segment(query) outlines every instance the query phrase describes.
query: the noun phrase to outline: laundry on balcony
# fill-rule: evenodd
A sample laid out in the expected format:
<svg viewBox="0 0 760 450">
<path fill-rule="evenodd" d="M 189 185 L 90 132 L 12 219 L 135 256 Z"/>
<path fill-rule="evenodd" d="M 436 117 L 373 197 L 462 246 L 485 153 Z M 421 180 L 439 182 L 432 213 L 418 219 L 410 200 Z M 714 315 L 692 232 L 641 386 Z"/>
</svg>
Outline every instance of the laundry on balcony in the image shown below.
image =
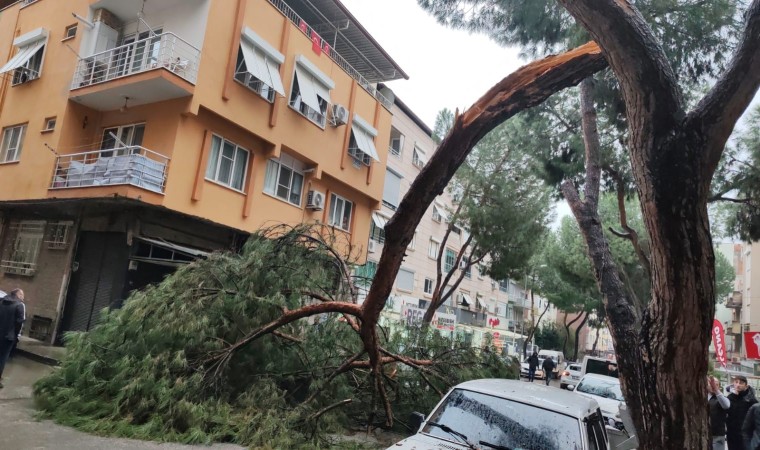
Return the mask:
<svg viewBox="0 0 760 450">
<path fill-rule="evenodd" d="M 136 186 L 159 193 L 163 192 L 168 158 L 140 147 L 105 150 L 68 155 L 62 155 L 58 157 L 55 173 L 51 188 L 65 188 L 95 186 L 121 185 L 126 184 Z"/>
</svg>

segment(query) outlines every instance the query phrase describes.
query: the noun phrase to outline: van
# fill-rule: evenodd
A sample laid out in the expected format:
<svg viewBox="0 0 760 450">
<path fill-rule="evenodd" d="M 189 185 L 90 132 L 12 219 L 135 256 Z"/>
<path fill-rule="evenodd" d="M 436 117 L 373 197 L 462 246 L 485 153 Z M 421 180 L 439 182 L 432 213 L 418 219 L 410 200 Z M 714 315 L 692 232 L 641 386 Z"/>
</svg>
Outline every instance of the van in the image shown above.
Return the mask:
<svg viewBox="0 0 760 450">
<path fill-rule="evenodd" d="M 552 359 L 555 364 L 555 368 L 553 371 L 553 379 L 559 379 L 558 375 L 562 369 L 563 370 L 565 366 L 565 362 L 564 355 L 561 351 L 551 350 L 541 350 L 538 354 L 539 359 L 542 361 L 548 357 Z"/>
</svg>

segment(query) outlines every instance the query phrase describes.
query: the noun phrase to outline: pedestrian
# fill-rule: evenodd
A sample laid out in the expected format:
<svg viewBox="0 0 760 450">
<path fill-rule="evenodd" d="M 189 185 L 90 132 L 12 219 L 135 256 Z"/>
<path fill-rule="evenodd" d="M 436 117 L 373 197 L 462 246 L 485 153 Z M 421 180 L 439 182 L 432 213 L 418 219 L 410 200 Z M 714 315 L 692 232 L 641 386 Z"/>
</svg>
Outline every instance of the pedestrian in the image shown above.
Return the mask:
<svg viewBox="0 0 760 450">
<path fill-rule="evenodd" d="M 737 375 L 733 377 L 733 390 L 727 397 L 730 402 L 730 407 L 728 411 L 726 425 L 726 441 L 730 450 L 745 450 L 742 429 L 746 415 L 753 404 L 758 403 L 754 390 L 748 383 L 746 376 L 742 375 Z"/>
<path fill-rule="evenodd" d="M 726 450 L 726 424 L 727 412 L 730 407 L 730 402 L 728 398 L 723 395 L 717 380 L 715 377 L 709 376 L 707 379 L 707 396 L 708 402 L 710 427 L 709 427 L 712 443 L 712 450 Z"/>
<path fill-rule="evenodd" d="M 20 300 L 24 299 L 24 292 L 20 289 L 14 289 L 4 298 L 0 302 L 0 380 L 2 380 L 3 371 L 11 350 L 19 336 L 24 320 L 24 308 Z M 0 381 L 0 388 L 3 387 L 2 381 Z"/>
<path fill-rule="evenodd" d="M 528 357 L 529 372 L 528 373 L 528 381 L 532 383 L 535 377 L 535 373 L 539 363 L 538 355 L 536 351 L 534 351 L 531 356 Z"/>
<path fill-rule="evenodd" d="M 24 301 L 24 292 L 20 289 L 15 289 L 8 294 L 13 298 L 19 302 L 22 310 L 23 321 L 25 322 L 26 318 L 26 309 Z M 14 357 L 17 351 L 17 346 L 19 342 L 22 333 L 23 325 L 22 321 L 22 329 L 19 330 L 18 336 L 13 345 L 10 355 L 8 359 Z"/>
<path fill-rule="evenodd" d="M 756 403 L 749 408 L 742 427 L 742 433 L 744 441 L 744 446 L 745 450 L 756 450 L 760 449 L 760 403 Z"/>
<path fill-rule="evenodd" d="M 545 376 L 546 384 L 548 386 L 552 377 L 554 368 L 556 367 L 556 365 L 551 357 L 547 356 L 544 360 L 542 366 L 543 371 Z"/>
</svg>

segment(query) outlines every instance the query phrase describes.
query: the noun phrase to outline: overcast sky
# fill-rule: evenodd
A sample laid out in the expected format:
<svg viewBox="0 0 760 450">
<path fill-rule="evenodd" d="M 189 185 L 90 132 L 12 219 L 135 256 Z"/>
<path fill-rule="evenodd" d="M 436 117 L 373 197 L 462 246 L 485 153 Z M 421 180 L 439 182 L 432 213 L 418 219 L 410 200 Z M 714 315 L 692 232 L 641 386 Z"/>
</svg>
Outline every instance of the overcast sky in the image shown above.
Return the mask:
<svg viewBox="0 0 760 450">
<path fill-rule="evenodd" d="M 438 111 L 445 107 L 463 110 L 471 105 L 491 87 L 523 64 L 518 58 L 518 50 L 500 47 L 483 35 L 470 34 L 465 31 L 450 29 L 438 24 L 433 17 L 419 7 L 415 0 L 385 0 L 381 2 L 365 0 L 343 0 L 341 1 L 409 76 L 409 80 L 398 80 L 387 84 L 401 100 L 405 103 L 427 124 L 432 128 Z"/>
</svg>

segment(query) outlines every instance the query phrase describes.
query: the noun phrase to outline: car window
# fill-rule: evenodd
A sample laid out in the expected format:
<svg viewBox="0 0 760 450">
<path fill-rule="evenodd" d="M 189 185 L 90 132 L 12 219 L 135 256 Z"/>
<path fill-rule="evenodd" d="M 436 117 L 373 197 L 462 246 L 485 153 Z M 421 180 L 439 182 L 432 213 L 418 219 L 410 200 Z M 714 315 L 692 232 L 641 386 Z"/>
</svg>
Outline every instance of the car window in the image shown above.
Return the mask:
<svg viewBox="0 0 760 450">
<path fill-rule="evenodd" d="M 596 413 L 585 419 L 589 444 L 589 449 L 594 450 L 606 450 L 607 446 L 607 441 L 606 430 L 603 421 L 603 417 L 600 410 L 598 408 Z"/>
<path fill-rule="evenodd" d="M 576 371 L 580 371 L 581 370 L 581 366 L 579 365 L 573 365 L 569 366 L 568 370 Z"/>
<path fill-rule="evenodd" d="M 619 401 L 624 401 L 619 382 L 614 382 L 610 380 L 605 380 L 597 378 L 584 377 L 576 388 L 576 391 Z"/>
<path fill-rule="evenodd" d="M 443 403 L 430 417 L 429 421 L 447 426 L 466 435 L 470 443 L 477 444 L 481 441 L 497 446 L 530 450 L 549 450 L 582 449 L 581 423 L 578 419 L 534 406 L 484 394 L 455 388 Z M 457 441 L 450 434 L 433 425 L 426 425 L 422 432 L 444 439 Z"/>
<path fill-rule="evenodd" d="M 602 361 L 594 359 L 589 359 L 586 363 L 586 373 L 593 373 L 608 376 L 618 377 L 617 364 L 612 362 L 606 361 Z"/>
</svg>

